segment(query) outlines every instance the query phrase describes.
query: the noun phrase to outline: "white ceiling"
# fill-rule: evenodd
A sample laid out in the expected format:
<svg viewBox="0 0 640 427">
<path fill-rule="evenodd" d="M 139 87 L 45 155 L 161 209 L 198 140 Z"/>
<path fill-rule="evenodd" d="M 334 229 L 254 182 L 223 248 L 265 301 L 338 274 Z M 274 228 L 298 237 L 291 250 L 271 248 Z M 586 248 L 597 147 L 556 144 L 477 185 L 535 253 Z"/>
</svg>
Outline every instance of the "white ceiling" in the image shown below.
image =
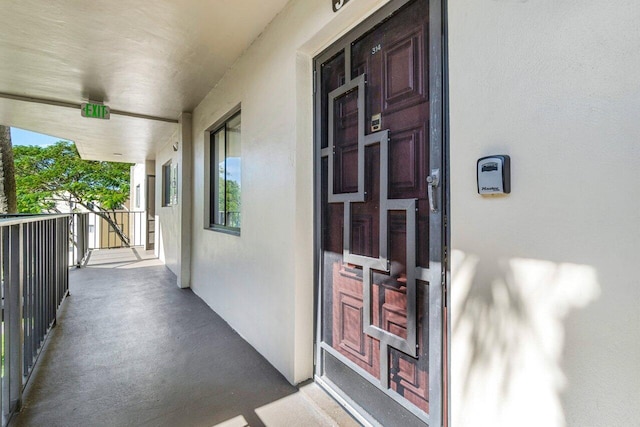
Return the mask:
<svg viewBox="0 0 640 427">
<path fill-rule="evenodd" d="M 120 0 L 98 1 L 74 0 L 0 0 L 0 123 L 76 141 L 83 158 L 136 162 L 152 158 L 160 143 L 165 143 L 175 129 L 175 123 L 112 114 L 110 121 L 82 118 L 79 109 L 59 104 L 79 104 L 87 100 L 102 101 L 114 110 L 173 120 L 177 120 L 182 111 L 192 111 L 234 62 L 285 5 L 288 0 Z M 53 105 L 24 101 L 11 96 L 53 101 Z M 123 153 L 122 157 L 115 157 L 112 153 Z"/>
</svg>

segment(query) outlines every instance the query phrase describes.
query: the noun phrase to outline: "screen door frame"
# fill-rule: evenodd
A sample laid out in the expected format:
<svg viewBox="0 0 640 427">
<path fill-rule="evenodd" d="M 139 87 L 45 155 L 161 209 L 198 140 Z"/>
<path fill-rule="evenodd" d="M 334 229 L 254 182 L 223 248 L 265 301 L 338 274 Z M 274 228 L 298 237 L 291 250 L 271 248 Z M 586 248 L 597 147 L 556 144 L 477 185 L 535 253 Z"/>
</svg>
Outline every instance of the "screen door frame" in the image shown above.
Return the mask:
<svg viewBox="0 0 640 427">
<path fill-rule="evenodd" d="M 430 283 L 430 293 L 435 292 L 440 314 L 429 320 L 429 335 L 438 334 L 439 348 L 430 351 L 429 369 L 430 383 L 429 393 L 430 413 L 426 415 L 398 400 L 390 391 L 376 385 L 381 390 L 430 427 L 447 425 L 449 418 L 449 347 L 450 327 L 448 307 L 449 295 L 447 291 L 449 281 L 448 252 L 450 238 L 448 227 L 449 197 L 448 131 L 448 110 L 445 97 L 447 93 L 446 34 L 446 0 L 414 0 L 429 2 L 428 54 L 429 118 L 429 146 L 432 159 L 430 167 L 438 166 L 440 173 L 440 184 L 434 190 L 440 214 L 430 216 L 429 234 L 439 234 L 430 244 L 429 255 L 430 267 L 437 268 L 441 279 Z M 322 272 L 321 187 L 322 136 L 321 101 L 321 65 L 345 49 L 345 72 L 350 72 L 350 63 L 345 46 L 358 39 L 410 2 L 412 0 L 392 0 L 316 57 L 313 62 L 314 116 L 314 270 L 316 297 L 315 302 L 315 319 L 316 323 L 314 371 L 314 379 L 344 405 L 356 411 L 355 417 L 365 423 L 377 424 L 375 420 L 367 414 L 348 396 L 323 375 L 322 352 Z M 439 384 L 433 389 L 430 384 Z"/>
</svg>

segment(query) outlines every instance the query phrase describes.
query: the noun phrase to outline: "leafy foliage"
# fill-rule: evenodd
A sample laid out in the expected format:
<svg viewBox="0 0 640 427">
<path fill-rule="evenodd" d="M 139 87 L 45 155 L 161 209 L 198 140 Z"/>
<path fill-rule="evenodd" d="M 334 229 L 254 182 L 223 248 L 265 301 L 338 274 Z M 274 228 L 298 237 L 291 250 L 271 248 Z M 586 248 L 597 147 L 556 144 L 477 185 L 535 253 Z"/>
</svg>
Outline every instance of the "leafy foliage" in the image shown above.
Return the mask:
<svg viewBox="0 0 640 427">
<path fill-rule="evenodd" d="M 222 212 L 226 218 L 225 225 L 232 227 L 240 227 L 241 194 L 241 187 L 238 181 L 231 179 L 231 175 L 227 173 L 225 178 L 224 168 L 219 168 L 218 189 L 219 198 L 218 203 L 219 212 Z M 224 194 L 224 199 L 220 196 Z"/>
<path fill-rule="evenodd" d="M 18 213 L 38 213 L 55 211 L 56 200 L 72 201 L 92 210 L 99 209 L 108 210 L 121 208 L 129 196 L 129 184 L 130 164 L 98 161 L 89 161 L 81 159 L 74 143 L 60 141 L 48 147 L 28 146 L 13 146 L 17 191 Z"/>
</svg>

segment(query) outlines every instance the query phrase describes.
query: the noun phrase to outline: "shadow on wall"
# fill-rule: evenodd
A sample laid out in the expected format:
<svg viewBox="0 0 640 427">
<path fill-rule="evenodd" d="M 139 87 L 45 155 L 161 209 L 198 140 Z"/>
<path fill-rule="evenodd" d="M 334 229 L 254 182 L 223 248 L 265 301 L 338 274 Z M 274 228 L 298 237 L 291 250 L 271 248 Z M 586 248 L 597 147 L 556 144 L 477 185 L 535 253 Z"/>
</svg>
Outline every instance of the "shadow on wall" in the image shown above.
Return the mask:
<svg viewBox="0 0 640 427">
<path fill-rule="evenodd" d="M 561 367 L 565 336 L 564 321 L 572 309 L 583 308 L 601 295 L 596 270 L 590 266 L 522 258 L 500 259 L 485 259 L 457 250 L 452 253 L 452 311 L 454 315 L 452 327 L 452 400 L 459 408 L 454 408 L 454 425 L 467 426 L 489 425 L 493 426 L 512 425 L 516 419 L 519 426 L 566 426 L 560 395 L 566 386 L 566 378 Z"/>
</svg>

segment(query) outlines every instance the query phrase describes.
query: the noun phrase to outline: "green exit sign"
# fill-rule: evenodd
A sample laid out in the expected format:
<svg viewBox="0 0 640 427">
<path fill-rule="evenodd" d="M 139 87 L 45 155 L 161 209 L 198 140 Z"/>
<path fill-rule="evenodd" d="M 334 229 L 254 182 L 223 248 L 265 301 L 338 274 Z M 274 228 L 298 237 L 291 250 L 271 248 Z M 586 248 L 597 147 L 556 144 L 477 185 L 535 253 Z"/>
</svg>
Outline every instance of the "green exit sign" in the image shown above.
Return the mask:
<svg viewBox="0 0 640 427">
<path fill-rule="evenodd" d="M 81 103 L 81 113 L 82 117 L 104 119 L 110 119 L 110 108 L 106 105 L 90 103 Z"/>
</svg>

